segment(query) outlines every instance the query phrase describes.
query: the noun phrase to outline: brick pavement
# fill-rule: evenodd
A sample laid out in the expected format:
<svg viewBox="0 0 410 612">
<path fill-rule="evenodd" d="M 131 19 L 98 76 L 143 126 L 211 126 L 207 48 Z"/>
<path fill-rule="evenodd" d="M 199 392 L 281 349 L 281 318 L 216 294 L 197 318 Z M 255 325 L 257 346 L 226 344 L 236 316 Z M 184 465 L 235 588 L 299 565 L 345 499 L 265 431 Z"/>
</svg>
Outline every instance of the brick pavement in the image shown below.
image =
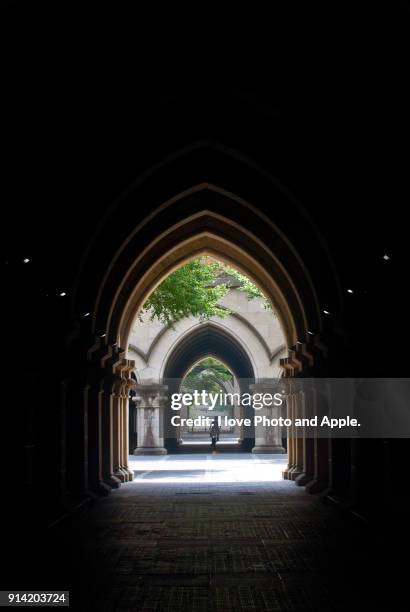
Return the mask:
<svg viewBox="0 0 410 612">
<path fill-rule="evenodd" d="M 193 470 L 181 457 L 176 460 L 169 458 L 136 464 L 137 480 L 123 487 L 85 513 L 75 527 L 76 537 L 81 539 L 81 555 L 75 554 L 77 573 L 88 596 L 82 604 L 85 610 L 95 606 L 99 610 L 140 610 L 145 612 L 161 610 L 212 610 L 216 612 L 266 610 L 339 610 L 340 598 L 331 594 L 343 588 L 343 575 L 326 577 L 328 559 L 334 560 L 334 545 L 326 537 L 341 523 L 333 511 L 292 483 L 277 479 L 261 482 L 238 480 L 238 474 L 247 469 L 239 467 L 253 462 L 255 476 L 269 469 L 269 458 L 260 456 L 260 460 L 251 456 L 240 459 L 230 478 L 224 457 L 195 457 L 195 461 L 212 462 L 215 469 L 199 469 L 195 462 Z M 279 462 L 275 469 L 283 469 Z"/>
<path fill-rule="evenodd" d="M 391 589 L 387 574 L 396 572 L 392 556 L 382 550 L 380 535 L 344 513 L 323 503 L 292 483 L 279 479 L 285 457 L 270 458 L 219 453 L 215 455 L 170 456 L 133 461 L 137 479 L 54 526 L 47 535 L 34 533 L 32 543 L 27 541 L 23 551 L 16 550 L 18 568 L 12 570 L 12 588 L 55 589 L 71 589 L 71 610 L 136 611 L 291 611 L 402 610 L 390 601 L 397 588 Z"/>
</svg>

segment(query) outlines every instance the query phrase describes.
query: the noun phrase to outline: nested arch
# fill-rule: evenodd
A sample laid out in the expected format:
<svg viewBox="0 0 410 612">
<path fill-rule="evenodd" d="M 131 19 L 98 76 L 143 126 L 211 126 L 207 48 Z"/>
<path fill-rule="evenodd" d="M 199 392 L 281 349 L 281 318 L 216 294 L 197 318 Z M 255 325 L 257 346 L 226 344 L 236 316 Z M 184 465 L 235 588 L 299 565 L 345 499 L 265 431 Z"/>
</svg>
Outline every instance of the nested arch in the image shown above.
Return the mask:
<svg viewBox="0 0 410 612">
<path fill-rule="evenodd" d="M 203 349 L 198 359 L 205 358 L 207 350 L 213 351 L 212 339 L 218 338 L 218 347 L 220 348 L 222 339 L 226 339 L 230 344 L 234 343 L 243 354 L 249 362 L 249 366 L 248 371 L 252 370 L 252 376 L 256 378 L 258 369 L 256 356 L 249 346 L 231 329 L 224 322 L 212 320 L 207 322 L 198 322 L 190 326 L 181 334 L 176 343 L 170 344 L 162 362 L 160 372 L 160 378 L 166 377 L 171 361 L 176 349 L 184 350 L 190 344 L 198 343 L 200 337 L 204 342 Z M 223 361 L 222 357 L 219 353 L 218 357 Z"/>
<path fill-rule="evenodd" d="M 136 258 L 117 290 L 106 323 L 108 337 L 116 341 L 122 346 L 126 346 L 135 314 L 150 294 L 167 275 L 191 259 L 203 255 L 210 255 L 235 267 L 254 281 L 272 302 L 280 320 L 288 345 L 292 346 L 299 340 L 305 341 L 308 329 L 320 330 L 320 317 L 312 287 L 306 278 L 306 289 L 310 295 L 311 313 L 306 310 L 301 296 L 292 278 L 272 250 L 246 228 L 232 220 L 210 210 L 204 210 L 182 220 L 165 231 Z"/>
<path fill-rule="evenodd" d="M 144 364 L 148 364 L 155 355 L 156 352 L 160 352 L 163 357 L 161 360 L 161 368 L 162 370 L 167 356 L 171 349 L 170 345 L 173 345 L 174 337 L 167 338 L 171 332 L 180 326 L 181 321 L 178 321 L 174 326 L 164 325 L 154 337 L 145 351 L 138 346 L 138 342 L 134 344 L 134 336 L 128 346 L 129 350 L 140 357 Z M 268 345 L 265 339 L 255 326 L 242 315 L 236 312 L 232 312 L 229 316 L 243 326 L 243 329 L 249 332 L 259 344 L 267 359 L 271 362 L 278 353 L 284 349 L 285 345 L 281 344 L 272 351 Z M 192 328 L 204 324 L 200 320 L 193 323 L 189 320 L 186 322 L 187 328 L 181 333 L 184 335 L 191 332 Z M 227 327 L 226 322 L 222 323 L 214 320 L 213 324 Z M 164 340 L 167 341 L 164 348 Z"/>
<path fill-rule="evenodd" d="M 310 278 L 297 253 L 276 228 L 253 207 L 209 185 L 202 185 L 189 193 L 180 194 L 179 198 L 184 201 L 184 209 L 178 208 L 175 201 L 170 201 L 149 220 L 150 229 L 146 226 L 137 229 L 116 254 L 100 286 L 94 311 L 93 328 L 98 335 L 106 334 L 107 343 L 117 342 L 121 346 L 126 346 L 135 314 L 151 292 L 168 274 L 194 257 L 208 254 L 237 268 L 254 281 L 272 302 L 281 322 L 288 345 L 292 346 L 298 341 L 305 341 L 308 328 L 317 333 L 322 329 L 317 297 Z M 246 226 L 235 220 L 241 208 L 249 220 Z M 146 234 L 156 236 L 144 247 L 144 238 Z M 261 229 L 268 232 L 266 244 L 260 237 Z M 186 206 L 191 210 L 198 209 L 192 215 L 186 216 Z M 170 224 L 175 212 L 179 213 L 177 222 Z M 259 227 L 258 235 L 251 231 L 252 226 Z M 218 212 L 224 209 L 227 214 Z"/>
<path fill-rule="evenodd" d="M 182 376 L 181 380 L 183 381 L 186 376 L 197 366 L 202 363 L 204 359 L 211 358 L 217 359 L 213 353 L 209 353 L 208 355 L 202 356 L 193 362 L 184 373 Z M 224 360 L 219 357 L 217 361 L 223 365 L 223 366 L 229 370 L 231 370 L 229 366 Z"/>
<path fill-rule="evenodd" d="M 88 459 L 90 481 L 112 485 L 127 457 L 126 446 L 121 446 L 121 458 L 118 454 L 119 445 L 113 437 L 119 413 L 112 411 L 112 379 L 117 375 L 117 364 L 122 362 L 127 348 L 133 319 L 149 295 L 168 274 L 192 258 L 208 254 L 237 268 L 257 284 L 272 303 L 281 323 L 289 355 L 281 361 L 287 375 L 292 376 L 305 366 L 311 367 L 322 346 L 315 337 L 322 332 L 321 312 L 326 304 L 337 318 L 340 303 L 338 282 L 325 245 L 306 212 L 265 172 L 239 155 L 213 146 L 199 146 L 176 155 L 146 173 L 120 198 L 100 224 L 83 260 L 72 299 L 72 314 L 77 332 L 79 316 L 88 333 L 84 335 L 84 344 L 73 341 L 72 349 L 78 357 L 79 379 L 86 371 L 87 383 L 88 438 L 93 440 Z M 245 358 L 238 349 L 230 365 L 240 378 L 250 371 Z M 139 384 L 141 393 L 152 393 L 151 386 Z M 161 432 L 157 432 L 156 444 L 161 453 Z"/>
<path fill-rule="evenodd" d="M 244 347 L 233 335 L 222 328 L 212 323 L 205 323 L 195 328 L 178 342 L 173 349 L 167 359 L 162 374 L 163 380 L 182 378 L 193 364 L 210 355 L 224 362 L 238 379 L 255 380 L 255 372 L 251 358 Z"/>
<path fill-rule="evenodd" d="M 92 312 L 92 331 L 96 337 L 104 338 L 103 344 L 126 347 L 132 319 L 139 307 L 165 276 L 191 258 L 206 253 L 237 267 L 257 284 L 272 301 L 280 319 L 288 347 L 306 341 L 307 330 L 318 335 L 322 329 L 321 310 L 330 306 L 336 317 L 340 306 L 340 291 L 334 267 L 323 239 L 306 211 L 262 168 L 238 152 L 213 142 L 199 142 L 170 156 L 140 176 L 131 188 L 119 198 L 99 224 L 85 256 L 73 295 L 72 305 L 75 313 Z"/>
<path fill-rule="evenodd" d="M 170 398 L 173 394 L 179 392 L 182 379 L 193 365 L 207 356 L 211 356 L 221 361 L 231 370 L 238 382 L 242 393 L 248 392 L 251 384 L 255 383 L 255 372 L 251 359 L 246 350 L 236 338 L 226 330 L 211 323 L 207 323 L 195 328 L 178 342 L 168 357 L 163 372 L 163 378 L 161 382 L 167 386 L 167 393 Z M 174 450 L 178 433 L 176 428 L 171 426 L 172 411 L 169 402 L 165 407 L 163 428 L 166 449 Z M 249 427 L 246 432 L 246 441 L 243 448 L 251 448 L 254 444 L 254 427 Z M 245 410 L 245 417 L 253 417 L 251 410 L 248 406 Z"/>
</svg>

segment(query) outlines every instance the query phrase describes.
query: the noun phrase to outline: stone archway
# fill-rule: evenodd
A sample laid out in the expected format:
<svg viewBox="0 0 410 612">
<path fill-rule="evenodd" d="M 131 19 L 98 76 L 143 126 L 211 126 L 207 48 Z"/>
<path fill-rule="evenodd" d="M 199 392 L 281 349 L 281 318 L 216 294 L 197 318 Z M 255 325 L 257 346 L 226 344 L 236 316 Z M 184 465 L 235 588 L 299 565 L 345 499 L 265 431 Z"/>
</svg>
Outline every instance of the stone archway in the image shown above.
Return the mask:
<svg viewBox="0 0 410 612">
<path fill-rule="evenodd" d="M 179 390 L 179 382 L 194 363 L 207 356 L 211 355 L 225 363 L 231 370 L 240 382 L 242 392 L 248 391 L 250 385 L 255 383 L 255 372 L 251 357 L 241 342 L 225 329 L 213 322 L 208 322 L 196 326 L 187 333 L 183 334 L 167 356 L 156 379 L 148 379 L 136 386 L 139 397 L 137 410 L 140 414 L 138 423 L 141 429 L 135 454 L 165 454 L 165 449 L 174 451 L 177 447 L 177 432 L 170 424 L 170 407 L 169 398 Z M 254 432 L 250 431 L 247 436 L 247 446 L 252 449 L 254 440 Z M 157 409 L 153 413 L 153 404 Z M 152 437 L 153 427 L 156 433 Z"/>
<path fill-rule="evenodd" d="M 170 395 L 179 391 L 179 382 L 192 365 L 200 359 L 210 355 L 224 362 L 234 374 L 239 382 L 241 392 L 249 391 L 249 386 L 255 382 L 255 374 L 251 359 L 240 342 L 224 330 L 212 323 L 206 323 L 182 338 L 168 357 L 163 373 L 163 381 L 167 386 Z M 176 429 L 170 426 L 170 408 L 168 402 L 165 406 L 164 422 L 165 426 L 164 431 L 167 447 L 173 449 L 175 445 L 176 435 Z M 244 443 L 250 450 L 254 445 L 254 429 L 247 433 Z"/>
<path fill-rule="evenodd" d="M 113 457 L 113 433 L 116 429 L 117 411 L 114 407 L 117 395 L 115 384 L 120 377 L 129 379 L 133 364 L 124 357 L 133 319 L 149 294 L 168 274 L 191 258 L 208 254 L 235 267 L 252 279 L 272 302 L 280 320 L 287 343 L 287 356 L 281 361 L 287 377 L 318 371 L 323 355 L 320 337 L 323 325 L 320 305 L 324 303 L 323 288 L 327 292 L 326 303 L 336 304 L 338 288 L 328 282 L 334 279 L 332 266 L 315 231 L 291 200 L 272 183 L 244 162 L 231 157 L 228 161 L 236 167 L 237 193 L 209 181 L 197 183 L 192 187 L 176 191 L 169 178 L 173 162 L 154 172 L 156 179 L 155 186 L 150 179 L 129 192 L 121 201 L 117 212 L 128 210 L 131 217 L 135 199 L 148 194 L 149 202 L 158 204 L 130 229 L 129 219 L 117 216 L 114 221 L 120 226 L 123 238 L 116 248 L 111 247 L 109 261 L 105 263 L 104 239 L 111 230 L 107 219 L 84 264 L 84 278 L 90 278 L 89 269 L 100 257 L 99 268 L 102 272 L 95 287 L 78 282 L 74 305 L 77 311 L 91 310 L 88 346 L 72 344 L 81 362 L 86 350 L 87 364 L 79 376 L 86 390 L 87 423 L 77 421 L 78 433 L 93 441 L 79 451 L 88 469 L 83 475 L 84 485 L 118 486 Z M 322 257 L 322 271 L 317 285 L 309 272 L 308 262 L 298 252 L 297 243 L 283 230 L 298 227 L 293 216 L 291 224 L 285 222 L 291 210 L 302 220 L 312 254 Z M 304 452 L 298 441 L 291 454 L 290 473 L 300 476 L 304 470 Z M 269 216 L 256 205 L 262 194 L 275 202 L 275 214 Z M 159 180 L 165 168 L 165 181 Z M 250 182 L 242 183 L 246 173 Z"/>
<path fill-rule="evenodd" d="M 301 302 L 293 286 L 289 285 L 295 302 L 298 306 L 299 319 L 297 324 L 293 317 L 293 313 L 276 282 L 262 266 L 236 245 L 209 232 L 201 232 L 198 235 L 176 245 L 172 252 L 166 252 L 163 259 L 158 258 L 148 274 L 142 277 L 128 300 L 127 308 L 119 322 L 118 340 L 111 345 L 117 352 L 121 338 L 128 338 L 131 324 L 136 312 L 145 300 L 147 295 L 174 269 L 194 256 L 209 254 L 237 267 L 248 276 L 258 273 L 260 277 L 250 276 L 272 300 L 281 322 L 288 345 L 288 354 L 282 361 L 286 376 L 299 375 L 313 364 L 317 349 L 311 340 L 312 335 L 307 328 L 306 314 L 301 307 Z M 140 428 L 145 430 L 144 440 L 140 452 L 160 454 L 166 452 L 164 445 L 172 448 L 174 437 L 161 429 L 162 413 L 166 403 L 166 394 L 169 386 L 163 383 L 171 376 L 167 373 L 163 379 L 151 385 L 138 386 L 143 398 L 141 406 L 147 414 L 140 423 Z M 290 465 L 284 477 L 295 479 L 305 475 L 303 468 L 304 462 L 302 440 L 294 438 L 289 445 Z M 291 397 L 290 404 L 292 414 L 301 409 L 301 398 Z M 262 436 L 262 443 L 257 444 L 258 452 L 263 452 L 263 448 L 273 444 L 265 444 Z M 289 339 L 305 337 L 305 341 L 297 340 L 295 344 L 289 347 Z M 112 413 L 111 429 L 116 431 L 115 418 L 115 409 Z M 208 213 L 197 217 L 206 224 L 209 220 Z M 249 450 L 255 447 L 254 438 L 249 438 Z M 110 314 L 111 325 L 115 319 L 115 307 Z M 209 354 L 209 347 L 204 343 L 203 354 Z M 251 384 L 257 383 L 253 374 L 247 378 L 252 379 Z M 275 440 L 275 446 L 280 447 L 280 440 Z M 115 480 L 111 478 L 112 485 L 116 486 Z M 109 332 L 101 335 L 109 338 Z M 195 359 L 201 354 L 196 352 Z M 238 260 L 243 264 L 238 267 Z M 215 355 L 215 347 L 211 352 Z M 251 236 L 247 233 L 248 241 Z M 185 368 L 189 366 L 187 361 Z"/>
<path fill-rule="evenodd" d="M 146 386 L 152 389 L 153 384 L 167 385 L 169 395 L 178 392 L 185 371 L 192 363 L 210 355 L 220 360 L 234 372 L 239 391 L 248 393 L 250 385 L 254 385 L 256 380 L 276 378 L 281 375 L 280 358 L 287 354 L 285 340 L 281 326 L 275 312 L 267 307 L 264 298 L 246 296 L 232 276 L 228 291 L 218 306 L 227 312 L 223 318 L 215 316 L 206 322 L 197 317 L 187 316 L 167 326 L 144 310 L 135 317 L 128 348 L 128 357 L 135 360 L 137 376 L 142 395 Z M 163 452 L 162 439 L 167 449 L 176 450 L 176 431 L 174 427 L 169 431 L 170 414 L 166 403 L 160 414 L 160 422 L 156 428 L 165 434 L 158 436 L 154 445 L 146 440 L 146 433 L 139 431 L 139 443 L 135 448 L 135 454 L 158 454 Z M 250 450 L 254 448 L 254 427 L 244 426 L 243 423 L 234 427 L 242 444 Z M 279 439 L 269 445 L 265 443 L 268 437 L 259 435 L 259 450 L 283 450 Z M 238 419 L 245 418 L 253 420 L 253 413 L 237 405 L 234 410 Z M 146 404 L 142 396 L 137 408 L 132 403 L 131 408 L 133 414 L 141 412 Z M 147 419 L 140 418 L 140 425 L 151 426 Z M 138 436 L 136 429 L 129 432 L 134 440 Z M 186 419 L 186 407 L 182 411 Z M 134 418 L 134 425 L 139 420 Z"/>
</svg>

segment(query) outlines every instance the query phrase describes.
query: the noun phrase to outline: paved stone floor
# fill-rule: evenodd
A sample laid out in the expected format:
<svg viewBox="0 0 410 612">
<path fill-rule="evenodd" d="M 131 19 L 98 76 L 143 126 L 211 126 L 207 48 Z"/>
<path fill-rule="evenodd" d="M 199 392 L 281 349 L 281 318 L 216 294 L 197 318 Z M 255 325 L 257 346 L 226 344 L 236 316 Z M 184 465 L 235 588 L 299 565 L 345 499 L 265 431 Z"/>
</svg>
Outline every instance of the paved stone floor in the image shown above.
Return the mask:
<svg viewBox="0 0 410 612">
<path fill-rule="evenodd" d="M 293 484 L 280 478 L 286 457 L 262 455 L 186 455 L 132 459 L 136 480 L 121 489 L 86 513 L 77 529 L 81 531 L 82 551 L 77 569 L 80 576 L 87 576 L 88 601 L 84 607 L 95 606 L 100 610 L 204 610 L 226 611 L 281 610 L 324 610 L 343 609 L 332 594 L 340 589 L 325 576 L 328 559 L 333 557 L 335 543 L 325 538 L 335 527 L 334 512 Z M 99 572 L 92 572 L 94 583 L 90 579 L 89 563 L 95 563 Z M 343 574 L 335 579 L 343 587 Z"/>
<path fill-rule="evenodd" d="M 71 608 L 83 610 L 133 611 L 279 611 L 308 610 L 315 611 L 380 609 L 374 604 L 361 605 L 369 599 L 369 589 L 363 580 L 362 568 L 368 563 L 369 550 L 364 541 L 360 526 L 290 482 L 279 478 L 286 456 L 221 455 L 181 455 L 153 458 L 132 458 L 136 479 L 54 529 L 46 556 L 50 560 L 48 568 L 41 570 L 46 578 L 43 588 L 71 588 Z"/>
<path fill-rule="evenodd" d="M 182 441 L 180 445 L 180 449 L 183 453 L 185 448 L 199 445 L 203 447 L 203 452 L 207 452 L 210 445 L 210 437 L 209 432 L 187 432 L 183 434 Z M 227 432 L 220 433 L 220 436 L 218 446 L 232 447 L 239 448 L 240 440 L 236 434 Z"/>
</svg>

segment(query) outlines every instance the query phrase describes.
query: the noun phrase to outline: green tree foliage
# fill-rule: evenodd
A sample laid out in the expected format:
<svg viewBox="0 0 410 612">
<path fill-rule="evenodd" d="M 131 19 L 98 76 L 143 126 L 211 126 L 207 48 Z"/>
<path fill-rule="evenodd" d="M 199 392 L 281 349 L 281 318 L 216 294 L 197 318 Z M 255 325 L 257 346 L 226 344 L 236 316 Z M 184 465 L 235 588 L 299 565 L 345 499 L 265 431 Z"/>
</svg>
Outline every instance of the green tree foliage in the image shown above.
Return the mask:
<svg viewBox="0 0 410 612">
<path fill-rule="evenodd" d="M 209 258 L 204 257 L 195 259 L 182 266 L 168 276 L 151 294 L 144 304 L 143 311 L 149 312 L 151 320 L 156 318 L 166 325 L 170 325 L 187 316 L 194 316 L 204 320 L 217 316 L 222 318 L 232 313 L 230 310 L 219 305 L 219 301 L 229 290 L 229 283 L 218 282 L 218 277 L 229 275 L 240 283 L 238 289 L 246 294 L 248 299 L 261 298 L 265 308 L 271 308 L 270 304 L 258 287 L 247 277 L 233 268 Z"/>
<path fill-rule="evenodd" d="M 221 362 L 216 359 L 210 357 L 202 360 L 191 369 L 184 379 L 183 386 L 189 389 L 195 390 L 196 389 L 200 390 L 204 389 L 210 391 L 207 387 L 212 387 L 212 391 L 215 392 L 219 391 L 223 382 L 233 380 L 233 375 Z"/>
<path fill-rule="evenodd" d="M 191 369 L 183 380 L 181 387 L 181 391 L 191 393 L 196 390 L 200 391 L 204 390 L 208 393 L 214 393 L 225 392 L 223 382 L 233 382 L 233 375 L 221 362 L 216 359 L 210 357 L 202 360 Z M 230 410 L 229 406 L 221 406 L 217 404 L 216 408 L 220 410 Z"/>
<path fill-rule="evenodd" d="M 215 316 L 224 317 L 230 314 L 229 310 L 221 308 L 218 303 L 229 289 L 225 284 L 211 285 L 218 273 L 219 264 L 211 263 L 205 263 L 199 258 L 191 261 L 175 271 L 166 278 L 149 297 L 145 303 L 143 310 L 151 312 L 151 320 L 157 318 L 166 325 L 171 325 L 176 321 L 188 316 L 197 316 L 205 320 Z"/>
<path fill-rule="evenodd" d="M 260 298 L 263 300 L 263 304 L 264 308 L 268 309 L 272 309 L 271 303 L 265 296 L 259 288 L 246 276 L 242 274 L 235 269 L 231 267 L 221 264 L 221 267 L 223 271 L 236 279 L 240 283 L 239 290 L 245 293 L 250 300 L 256 298 Z"/>
</svg>

